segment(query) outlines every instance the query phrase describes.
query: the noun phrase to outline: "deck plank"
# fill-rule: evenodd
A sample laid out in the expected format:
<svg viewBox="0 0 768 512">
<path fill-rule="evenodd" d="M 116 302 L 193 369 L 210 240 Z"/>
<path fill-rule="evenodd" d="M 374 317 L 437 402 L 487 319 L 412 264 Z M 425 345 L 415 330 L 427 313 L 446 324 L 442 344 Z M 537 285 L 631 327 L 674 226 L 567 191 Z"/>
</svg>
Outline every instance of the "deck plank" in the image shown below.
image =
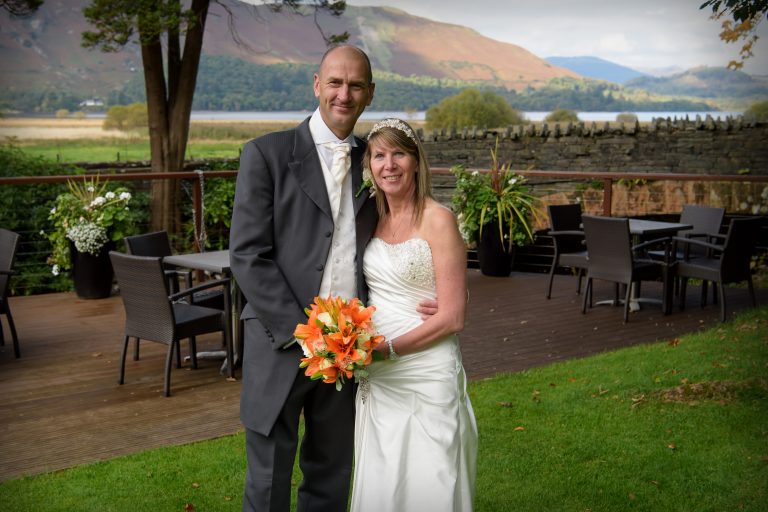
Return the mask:
<svg viewBox="0 0 768 512">
<path fill-rule="evenodd" d="M 173 369 L 171 398 L 162 397 L 165 347 L 155 343 L 143 342 L 140 362 L 128 357 L 125 386 L 117 385 L 124 313 L 119 295 L 101 300 L 79 300 L 71 292 L 12 298 L 10 302 L 20 337 L 22 359 L 15 360 L 6 329 L 6 345 L 0 348 L 0 481 L 60 469 L 168 445 L 183 444 L 233 434 L 240 431 L 239 410 L 240 380 L 229 381 L 219 374 L 220 361 L 200 360 L 198 370 Z M 509 278 L 487 278 L 475 270 L 467 270 L 470 295 L 466 326 L 461 336 L 464 364 L 469 378 L 475 380 L 632 345 L 668 339 L 716 325 L 720 311 L 713 304 L 701 310 L 698 305 L 698 287 L 689 287 L 688 310 L 663 317 L 658 307 L 649 306 L 630 316 L 629 324 L 623 325 L 621 309 L 603 305 L 581 314 L 581 296 L 575 293 L 575 277 L 557 275 L 551 301 L 544 299 L 547 275 L 515 273 Z M 729 311 L 741 311 L 749 305 L 746 289 L 728 289 Z M 215 350 L 221 346 L 220 336 L 209 335 L 198 339 L 198 350 Z M 659 285 L 643 284 L 644 295 L 660 295 Z M 597 286 L 595 299 L 610 297 L 609 288 Z M 758 290 L 758 303 L 768 303 L 768 290 Z"/>
</svg>

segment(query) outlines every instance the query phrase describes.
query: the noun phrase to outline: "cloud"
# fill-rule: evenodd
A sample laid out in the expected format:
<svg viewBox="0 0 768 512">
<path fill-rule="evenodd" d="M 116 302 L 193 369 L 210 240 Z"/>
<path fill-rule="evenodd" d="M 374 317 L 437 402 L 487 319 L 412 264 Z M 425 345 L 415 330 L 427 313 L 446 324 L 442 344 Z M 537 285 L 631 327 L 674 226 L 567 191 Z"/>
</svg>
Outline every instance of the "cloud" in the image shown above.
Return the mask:
<svg viewBox="0 0 768 512">
<path fill-rule="evenodd" d="M 634 52 L 636 45 L 628 40 L 625 34 L 621 33 L 606 33 L 600 37 L 598 45 L 598 51 L 603 52 L 619 54 Z"/>
</svg>

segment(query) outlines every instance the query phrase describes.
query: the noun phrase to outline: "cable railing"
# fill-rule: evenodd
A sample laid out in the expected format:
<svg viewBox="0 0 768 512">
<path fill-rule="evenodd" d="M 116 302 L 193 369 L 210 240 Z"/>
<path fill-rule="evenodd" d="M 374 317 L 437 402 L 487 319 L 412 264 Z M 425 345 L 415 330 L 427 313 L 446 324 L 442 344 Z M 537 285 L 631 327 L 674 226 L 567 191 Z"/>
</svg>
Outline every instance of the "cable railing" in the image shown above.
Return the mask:
<svg viewBox="0 0 768 512">
<path fill-rule="evenodd" d="M 747 174 L 743 175 L 727 175 L 660 173 L 579 172 L 567 171 L 519 170 L 515 172 L 526 177 L 534 194 L 542 199 L 542 209 L 548 204 L 581 201 L 586 212 L 603 215 L 640 216 L 649 214 L 672 215 L 679 213 L 679 205 L 685 202 L 725 207 L 728 214 L 743 215 L 768 215 L 768 176 Z M 127 170 L 111 171 L 101 169 L 98 173 L 99 180 L 144 182 L 143 188 L 149 191 L 154 180 L 181 180 L 188 192 L 175 207 L 184 210 L 187 221 L 186 235 L 174 233 L 180 239 L 187 239 L 192 228 L 192 246 L 198 250 L 205 249 L 201 240 L 206 228 L 202 213 L 207 201 L 213 200 L 205 186 L 205 181 L 216 178 L 231 179 L 236 177 L 238 171 L 183 171 L 163 173 L 141 172 Z M 71 180 L 82 180 L 84 175 L 0 177 L 0 187 L 54 184 L 63 184 Z M 432 169 L 435 195 L 444 204 L 449 205 L 455 181 L 450 168 L 436 167 Z M 34 226 L 34 230 L 26 234 L 29 256 L 39 266 L 44 266 L 46 249 L 45 242 L 36 233 L 51 226 Z M 22 290 L 21 293 L 35 293 L 35 290 Z M 21 233 L 23 248 L 25 233 Z M 481 168 L 478 172 L 490 172 Z M 538 225 L 540 230 L 547 226 Z"/>
</svg>

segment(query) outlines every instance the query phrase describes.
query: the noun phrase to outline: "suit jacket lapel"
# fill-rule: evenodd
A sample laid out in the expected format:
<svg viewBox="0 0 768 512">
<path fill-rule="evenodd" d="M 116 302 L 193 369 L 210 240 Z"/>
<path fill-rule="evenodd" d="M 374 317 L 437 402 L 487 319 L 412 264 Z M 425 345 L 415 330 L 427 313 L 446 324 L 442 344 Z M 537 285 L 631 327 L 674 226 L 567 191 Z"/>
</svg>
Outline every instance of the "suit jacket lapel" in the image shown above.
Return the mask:
<svg viewBox="0 0 768 512">
<path fill-rule="evenodd" d="M 352 187 L 354 210 L 356 216 L 368 198 L 370 193 L 369 190 L 360 190 L 363 181 L 362 178 L 362 162 L 365 149 L 365 144 L 359 139 L 357 139 L 357 146 L 353 148 L 351 155 L 352 163 L 351 167 Z"/>
<path fill-rule="evenodd" d="M 305 193 L 327 217 L 332 218 L 332 214 L 319 157 L 309 129 L 308 119 L 296 128 L 296 134 L 294 152 L 294 161 L 289 163 L 289 170 L 294 173 L 299 185 Z"/>
</svg>

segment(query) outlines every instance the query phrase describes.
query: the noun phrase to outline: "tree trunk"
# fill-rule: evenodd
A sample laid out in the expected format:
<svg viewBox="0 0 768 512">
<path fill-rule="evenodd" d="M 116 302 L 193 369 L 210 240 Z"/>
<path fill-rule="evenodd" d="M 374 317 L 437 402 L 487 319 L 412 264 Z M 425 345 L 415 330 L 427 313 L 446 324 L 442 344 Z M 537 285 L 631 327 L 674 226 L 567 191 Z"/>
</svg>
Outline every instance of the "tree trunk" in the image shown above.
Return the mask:
<svg viewBox="0 0 768 512">
<path fill-rule="evenodd" d="M 194 0 L 191 7 L 195 17 L 187 28 L 182 58 L 179 62 L 179 31 L 168 32 L 168 81 L 166 81 L 163 63 L 162 46 L 159 37 L 149 40 L 142 40 L 142 59 L 144 71 L 147 102 L 151 158 L 151 171 L 161 173 L 183 170 L 193 97 L 202 47 L 206 18 L 210 0 Z M 163 230 L 176 234 L 180 229 L 180 218 L 177 200 L 180 196 L 176 180 L 154 180 L 152 184 L 151 211 L 151 227 L 152 231 Z M 141 31 L 143 22 L 139 19 L 139 30 Z"/>
</svg>

